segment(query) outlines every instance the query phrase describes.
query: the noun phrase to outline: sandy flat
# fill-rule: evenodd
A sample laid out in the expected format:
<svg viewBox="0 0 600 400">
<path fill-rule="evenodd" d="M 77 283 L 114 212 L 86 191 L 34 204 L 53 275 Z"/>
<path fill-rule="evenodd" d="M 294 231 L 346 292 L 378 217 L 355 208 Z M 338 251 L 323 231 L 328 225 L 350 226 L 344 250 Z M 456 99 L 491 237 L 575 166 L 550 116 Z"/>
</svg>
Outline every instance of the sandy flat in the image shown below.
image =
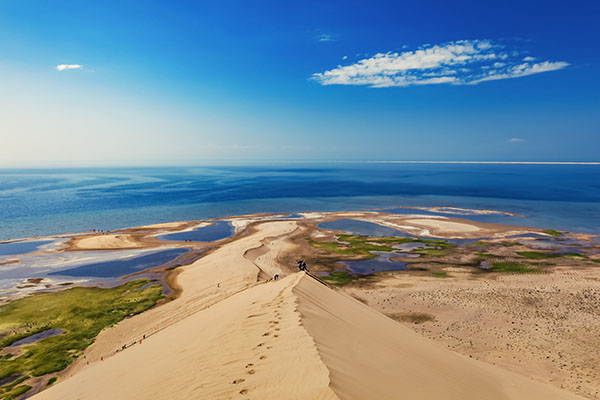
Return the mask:
<svg viewBox="0 0 600 400">
<path fill-rule="evenodd" d="M 466 233 L 477 232 L 481 230 L 479 227 L 470 224 L 439 220 L 437 219 L 428 219 L 420 218 L 418 219 L 409 219 L 405 221 L 407 224 L 411 224 L 415 225 L 419 227 L 423 226 L 435 229 L 436 232 L 443 233 Z"/>
<path fill-rule="evenodd" d="M 139 243 L 134 240 L 131 235 L 125 234 L 108 234 L 104 235 L 98 235 L 79 238 L 76 238 L 71 247 L 73 249 L 83 250 L 96 249 L 128 249 L 141 247 Z"/>
<path fill-rule="evenodd" d="M 447 350 L 352 298 L 325 286 L 304 273 L 293 273 L 277 281 L 258 281 L 261 273 L 268 274 L 286 267 L 277 264 L 277 254 L 289 245 L 285 238 L 299 227 L 294 221 L 274 221 L 259 224 L 253 234 L 240 237 L 184 268 L 177 280 L 183 291 L 178 299 L 123 322 L 103 333 L 78 364 L 67 372 L 58 384 L 36 395 L 34 399 L 247 399 L 396 399 L 407 398 L 430 399 L 569 399 L 578 397 L 554 387 Z M 115 352 L 121 343 L 131 344 L 127 350 Z M 139 343 L 142 333 L 148 337 Z"/>
</svg>

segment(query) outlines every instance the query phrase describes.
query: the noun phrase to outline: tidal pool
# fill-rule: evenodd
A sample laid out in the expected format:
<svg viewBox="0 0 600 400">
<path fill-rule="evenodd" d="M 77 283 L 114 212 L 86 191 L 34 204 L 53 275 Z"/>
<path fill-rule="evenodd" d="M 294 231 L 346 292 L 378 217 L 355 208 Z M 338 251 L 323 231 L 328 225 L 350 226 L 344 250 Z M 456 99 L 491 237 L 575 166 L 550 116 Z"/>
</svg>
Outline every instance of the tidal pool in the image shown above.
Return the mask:
<svg viewBox="0 0 600 400">
<path fill-rule="evenodd" d="M 69 269 L 49 273 L 48 275 L 75 277 L 86 277 L 115 278 L 162 265 L 167 263 L 188 252 L 190 250 L 183 248 L 176 248 L 156 252 L 139 256 L 88 264 Z"/>
<path fill-rule="evenodd" d="M 26 241 L 18 242 L 0 243 L 0 256 L 5 255 L 13 255 L 24 254 L 32 252 L 38 250 L 40 247 L 53 242 L 52 240 L 43 240 L 41 241 Z"/>
<path fill-rule="evenodd" d="M 403 255 L 393 252 L 377 252 L 373 251 L 372 253 L 377 255 L 377 257 L 372 259 L 356 261 L 344 261 L 338 263 L 345 265 L 346 269 L 354 273 L 363 274 L 368 274 L 385 271 L 409 270 L 406 266 L 409 263 L 393 261 L 389 259 L 392 257 L 397 257 Z"/>
<path fill-rule="evenodd" d="M 377 224 L 365 221 L 350 219 L 341 219 L 335 221 L 325 222 L 318 225 L 319 228 L 334 230 L 346 231 L 354 234 L 366 236 L 381 236 L 410 237 L 415 237 L 402 231 Z"/>
<path fill-rule="evenodd" d="M 212 225 L 206 226 L 195 229 L 194 230 L 158 236 L 159 239 L 167 241 L 187 241 L 210 242 L 226 238 L 232 236 L 234 233 L 234 228 L 229 221 L 217 221 Z"/>
<path fill-rule="evenodd" d="M 28 344 L 32 344 L 38 341 L 49 337 L 58 335 L 64 333 L 64 331 L 60 329 L 49 329 L 29 336 L 19 340 L 6 347 L 16 347 Z"/>
</svg>

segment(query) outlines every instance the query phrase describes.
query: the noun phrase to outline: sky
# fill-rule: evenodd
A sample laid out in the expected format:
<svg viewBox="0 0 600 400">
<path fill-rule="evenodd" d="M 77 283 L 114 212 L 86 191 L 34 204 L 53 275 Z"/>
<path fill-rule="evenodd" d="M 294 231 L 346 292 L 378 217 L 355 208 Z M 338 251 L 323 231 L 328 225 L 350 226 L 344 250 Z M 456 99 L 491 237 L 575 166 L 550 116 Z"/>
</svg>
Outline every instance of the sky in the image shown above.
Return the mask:
<svg viewBox="0 0 600 400">
<path fill-rule="evenodd" d="M 0 0 L 0 167 L 238 164 L 277 161 L 432 161 L 600 161 L 600 3 L 593 1 L 454 1 L 302 1 L 125 1 Z"/>
</svg>

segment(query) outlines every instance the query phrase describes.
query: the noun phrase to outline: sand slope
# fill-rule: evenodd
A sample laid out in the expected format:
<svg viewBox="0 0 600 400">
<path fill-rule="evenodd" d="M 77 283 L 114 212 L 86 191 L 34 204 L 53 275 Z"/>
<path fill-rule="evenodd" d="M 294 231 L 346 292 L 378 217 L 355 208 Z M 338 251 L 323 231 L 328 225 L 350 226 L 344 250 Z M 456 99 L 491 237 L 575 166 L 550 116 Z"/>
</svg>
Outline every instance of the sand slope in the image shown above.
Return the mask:
<svg viewBox="0 0 600 400">
<path fill-rule="evenodd" d="M 352 298 L 332 290 L 309 277 L 303 277 L 292 291 L 298 298 L 298 309 L 302 315 L 302 323 L 315 341 L 320 355 L 330 373 L 331 387 L 340 399 L 572 399 L 581 398 L 568 392 L 535 381 L 491 365 L 471 359 L 448 350 L 418 335 L 407 328 Z"/>
</svg>

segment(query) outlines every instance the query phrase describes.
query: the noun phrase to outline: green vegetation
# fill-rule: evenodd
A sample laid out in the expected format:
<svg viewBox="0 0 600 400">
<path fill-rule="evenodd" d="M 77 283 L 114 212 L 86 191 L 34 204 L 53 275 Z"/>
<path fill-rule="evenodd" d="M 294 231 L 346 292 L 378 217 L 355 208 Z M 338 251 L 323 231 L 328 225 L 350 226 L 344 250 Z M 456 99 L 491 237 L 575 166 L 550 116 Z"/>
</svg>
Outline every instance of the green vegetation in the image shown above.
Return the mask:
<svg viewBox="0 0 600 400">
<path fill-rule="evenodd" d="M 550 229 L 549 229 L 542 231 L 545 233 L 552 236 L 558 237 L 563 235 L 563 233 L 559 231 Z"/>
<path fill-rule="evenodd" d="M 433 320 L 436 318 L 432 315 L 423 313 L 388 313 L 387 316 L 399 322 L 418 324 Z"/>
<path fill-rule="evenodd" d="M 511 273 L 540 273 L 544 271 L 537 267 L 532 266 L 524 264 L 512 262 L 493 262 L 492 265 L 492 271 L 496 272 Z"/>
<path fill-rule="evenodd" d="M 321 248 L 329 252 L 342 255 L 353 256 L 357 255 L 361 256 L 365 259 L 375 258 L 377 256 L 369 252 L 374 251 L 393 251 L 394 249 L 389 246 L 367 241 L 368 237 L 342 234 L 337 236 L 338 240 L 337 242 L 320 242 L 307 238 L 308 242 L 314 247 Z"/>
<path fill-rule="evenodd" d="M 414 238 L 394 237 L 370 237 L 357 235 L 339 234 L 337 237 L 338 241 L 334 242 L 325 242 L 315 241 L 307 237 L 308 243 L 315 247 L 321 248 L 329 252 L 342 255 L 355 256 L 362 256 L 364 260 L 377 257 L 370 252 L 375 251 L 391 252 L 395 250 L 392 246 L 397 244 L 412 243 L 423 243 L 437 246 L 434 248 L 418 249 L 413 251 L 416 253 L 438 257 L 444 254 L 444 250 L 452 246 L 444 240 L 418 239 Z"/>
<path fill-rule="evenodd" d="M 15 388 L 5 393 L 0 394 L 0 400 L 12 400 L 25 393 L 29 391 L 32 387 L 28 385 L 23 385 Z"/>
<path fill-rule="evenodd" d="M 76 287 L 57 292 L 43 293 L 19 299 L 0 307 L 0 349 L 5 347 L 23 338 L 51 329 L 61 329 L 65 333 L 42 339 L 34 343 L 20 346 L 22 354 L 13 357 L 0 359 L 0 379 L 13 375 L 24 374 L 39 376 L 62 370 L 81 354 L 84 349 L 93 343 L 95 337 L 105 328 L 113 325 L 130 315 L 136 314 L 153 307 L 162 296 L 162 285 L 153 285 L 140 289 L 150 281 L 144 279 L 126 283 L 118 287 L 105 289 L 92 287 Z"/>
<path fill-rule="evenodd" d="M 477 252 L 476 255 L 481 258 L 487 258 L 492 256 L 493 255 L 487 252 Z"/>
<path fill-rule="evenodd" d="M 575 258 L 579 259 L 586 257 L 578 253 L 567 253 L 561 254 L 551 253 L 547 253 L 531 251 L 520 251 L 522 252 L 517 252 L 517 254 L 528 259 L 535 260 L 551 259 L 558 258 Z"/>
<path fill-rule="evenodd" d="M 477 247 L 489 247 L 493 246 L 493 244 L 489 242 L 487 242 L 479 241 L 472 246 Z"/>
<path fill-rule="evenodd" d="M 520 245 L 519 242 L 515 241 L 502 241 L 500 244 L 506 247 L 509 247 L 516 246 Z"/>
<path fill-rule="evenodd" d="M 31 377 L 24 375 L 5 385 L 0 388 L 0 400 L 9 399 L 13 399 L 31 389 L 31 386 L 25 385 L 17 387 L 17 386 Z"/>
<path fill-rule="evenodd" d="M 346 271 L 335 271 L 330 274 L 330 275 L 320 278 L 327 282 L 340 285 L 343 285 L 351 282 L 357 278 Z"/>
<path fill-rule="evenodd" d="M 443 271 L 434 271 L 433 270 L 432 275 L 439 278 L 445 278 L 449 277 L 449 274 L 447 272 Z"/>
<path fill-rule="evenodd" d="M 535 260 L 558 258 L 562 256 L 563 255 L 557 254 L 545 253 L 541 252 L 529 251 L 520 251 L 522 252 L 517 252 L 517 254 L 528 259 Z"/>
<path fill-rule="evenodd" d="M 47 383 L 47 386 L 50 386 L 54 384 L 58 379 L 58 378 L 59 377 L 55 376 L 51 378 L 50 378 Z"/>
</svg>

